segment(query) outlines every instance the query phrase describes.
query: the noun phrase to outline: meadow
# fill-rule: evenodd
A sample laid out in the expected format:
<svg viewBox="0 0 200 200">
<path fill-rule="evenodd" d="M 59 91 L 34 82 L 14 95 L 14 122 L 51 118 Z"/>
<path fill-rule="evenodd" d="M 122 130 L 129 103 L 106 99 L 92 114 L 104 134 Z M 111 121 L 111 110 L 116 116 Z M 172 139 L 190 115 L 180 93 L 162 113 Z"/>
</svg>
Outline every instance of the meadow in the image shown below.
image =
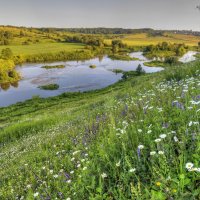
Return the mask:
<svg viewBox="0 0 200 200">
<path fill-rule="evenodd" d="M 184 200 L 200 200 L 200 195 L 200 64 L 199 60 L 186 64 L 175 63 L 163 71 L 153 74 L 126 72 L 122 80 L 104 89 L 87 92 L 67 93 L 54 97 L 43 99 L 38 96 L 33 96 L 30 100 L 0 109 L 0 199 L 4 200 L 35 200 L 39 199 L 46 200 L 128 200 L 167 200 L 171 199 Z M 9 27 L 0 27 L 3 32 L 0 42 L 7 45 L 0 45 L 0 51 L 6 48 L 11 49 L 3 52 L 0 69 L 1 75 L 7 80 L 11 78 L 19 78 L 16 73 L 13 77 L 14 62 L 43 62 L 59 60 L 82 60 L 107 53 L 114 59 L 131 59 L 125 54 L 137 45 L 141 48 L 154 43 L 154 48 L 161 47 L 158 43 L 166 42 L 173 43 L 180 43 L 197 48 L 200 37 L 180 34 L 166 33 L 161 36 L 151 36 L 146 33 L 124 34 L 88 34 L 69 32 L 65 30 L 41 29 Z M 46 85 L 47 88 L 56 89 L 58 85 Z M 20 55 L 26 59 L 22 59 Z"/>
<path fill-rule="evenodd" d="M 39 54 L 52 53 L 58 53 L 61 51 L 71 52 L 84 49 L 84 45 L 82 44 L 64 43 L 57 43 L 53 42 L 55 43 L 44 43 L 25 45 L 14 45 L 0 46 L 0 51 L 2 51 L 2 49 L 9 48 L 11 49 L 14 55 L 30 56 Z"/>
<path fill-rule="evenodd" d="M 198 36 L 188 35 L 169 33 L 165 33 L 164 35 L 160 36 L 150 36 L 146 33 L 141 33 L 137 34 L 133 34 L 123 35 L 119 36 L 119 37 L 123 42 L 129 46 L 143 46 L 152 45 L 156 45 L 159 43 L 165 42 L 172 43 L 183 44 L 190 46 L 197 46 L 200 39 L 200 37 Z M 111 40 L 110 39 L 106 39 L 105 41 L 107 44 L 111 44 Z"/>
<path fill-rule="evenodd" d="M 154 200 L 177 199 L 200 199 L 200 193 L 199 181 L 200 177 L 200 142 L 199 138 L 200 104 L 200 63 L 197 61 L 184 65 L 171 67 L 162 72 L 154 74 L 147 74 L 136 77 L 130 77 L 104 89 L 83 93 L 68 93 L 52 98 L 42 99 L 35 97 L 31 100 L 4 108 L 0 108 L 0 140 L 1 144 L 0 199 L 63 199 L 72 200 L 89 199 L 93 200 L 112 199 L 150 199 Z"/>
</svg>

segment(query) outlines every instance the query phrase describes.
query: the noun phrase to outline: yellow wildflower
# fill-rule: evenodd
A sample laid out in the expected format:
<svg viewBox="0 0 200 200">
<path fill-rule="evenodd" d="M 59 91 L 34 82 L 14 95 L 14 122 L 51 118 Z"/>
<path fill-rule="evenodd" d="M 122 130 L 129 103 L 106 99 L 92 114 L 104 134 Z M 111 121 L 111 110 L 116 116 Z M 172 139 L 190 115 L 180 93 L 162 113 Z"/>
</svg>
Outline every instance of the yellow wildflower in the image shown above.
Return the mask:
<svg viewBox="0 0 200 200">
<path fill-rule="evenodd" d="M 156 186 L 161 186 L 161 183 L 160 182 L 156 182 Z"/>
</svg>

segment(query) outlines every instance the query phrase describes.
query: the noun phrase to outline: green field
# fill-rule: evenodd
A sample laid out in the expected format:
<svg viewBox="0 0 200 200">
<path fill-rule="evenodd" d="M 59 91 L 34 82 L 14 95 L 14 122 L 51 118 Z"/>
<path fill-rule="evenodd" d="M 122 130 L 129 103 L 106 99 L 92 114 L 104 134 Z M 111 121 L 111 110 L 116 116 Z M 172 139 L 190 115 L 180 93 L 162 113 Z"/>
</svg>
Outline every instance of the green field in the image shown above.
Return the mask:
<svg viewBox="0 0 200 200">
<path fill-rule="evenodd" d="M 54 43 L 50 42 L 52 43 L 44 43 L 25 45 L 12 45 L 0 46 L 0 51 L 2 51 L 2 49 L 9 48 L 13 51 L 14 55 L 23 55 L 27 56 L 36 54 L 53 53 L 57 53 L 61 51 L 73 52 L 74 51 L 84 49 L 84 45 L 83 44 L 71 43 Z"/>
<path fill-rule="evenodd" d="M 140 46 L 155 45 L 159 43 L 165 42 L 182 44 L 183 43 L 190 46 L 197 46 L 199 41 L 200 41 L 200 36 L 196 36 L 179 34 L 166 33 L 164 36 L 154 36 L 156 37 L 149 36 L 145 33 L 140 33 L 142 34 L 135 34 L 125 35 L 121 35 L 120 38 L 123 42 L 129 46 Z M 111 44 L 111 40 L 108 39 L 104 41 L 108 44 Z"/>
<path fill-rule="evenodd" d="M 1 152 L 0 163 L 0 199 L 73 199 L 77 200 L 84 199 L 96 200 L 109 199 L 145 199 L 159 200 L 174 199 L 199 199 L 200 195 L 199 181 L 200 151 L 199 123 L 200 119 L 199 103 L 200 63 L 194 62 L 186 65 L 171 67 L 159 73 L 133 77 L 102 90 L 84 93 L 68 93 L 57 97 L 42 99 L 35 97 L 27 102 L 0 109 L 0 148 Z"/>
</svg>

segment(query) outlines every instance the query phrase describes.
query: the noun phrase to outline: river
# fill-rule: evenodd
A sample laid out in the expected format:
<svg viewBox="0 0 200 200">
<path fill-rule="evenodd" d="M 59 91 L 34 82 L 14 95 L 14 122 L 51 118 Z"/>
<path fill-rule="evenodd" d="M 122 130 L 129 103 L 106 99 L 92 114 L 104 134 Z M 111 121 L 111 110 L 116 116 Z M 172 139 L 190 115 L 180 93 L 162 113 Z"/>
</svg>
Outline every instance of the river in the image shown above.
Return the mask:
<svg viewBox="0 0 200 200">
<path fill-rule="evenodd" d="M 41 67 L 47 64 L 43 64 L 45 63 L 37 64 L 25 64 L 21 66 L 17 66 L 16 69 L 22 76 L 22 80 L 17 83 L 11 85 L 7 84 L 2 85 L 0 91 L 0 107 L 8 106 L 15 103 L 24 101 L 30 99 L 34 96 L 39 96 L 44 98 L 54 96 L 56 96 L 65 92 L 79 92 L 94 90 L 103 88 L 115 83 L 121 79 L 122 75 L 121 72 L 117 74 L 111 71 L 114 69 L 120 69 L 124 71 L 132 71 L 136 70 L 137 66 L 141 64 L 146 73 L 155 73 L 164 69 L 160 67 L 147 67 L 142 64 L 148 60 L 142 55 L 142 52 L 136 52 L 130 54 L 131 57 L 135 57 L 141 59 L 136 61 L 129 61 L 113 60 L 105 56 L 101 58 L 96 58 L 85 61 L 75 61 L 59 62 L 49 63 L 48 65 L 63 65 L 66 67 L 62 69 L 45 69 Z M 54 84 L 54 83 L 59 85 L 59 89 L 51 91 L 49 90 L 42 90 L 37 87 L 42 86 L 40 85 Z M 92 69 L 88 66 L 96 64 L 96 68 Z"/>
</svg>

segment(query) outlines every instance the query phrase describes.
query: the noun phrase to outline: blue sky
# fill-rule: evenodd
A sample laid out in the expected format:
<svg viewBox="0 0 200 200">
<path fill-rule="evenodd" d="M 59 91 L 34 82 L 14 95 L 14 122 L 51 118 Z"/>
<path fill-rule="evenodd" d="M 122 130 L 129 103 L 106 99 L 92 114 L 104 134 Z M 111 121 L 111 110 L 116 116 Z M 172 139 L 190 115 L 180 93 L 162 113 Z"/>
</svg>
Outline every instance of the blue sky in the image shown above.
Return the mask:
<svg viewBox="0 0 200 200">
<path fill-rule="evenodd" d="M 200 0 L 0 0 L 0 24 L 3 25 L 31 26 L 36 27 L 111 27 L 134 28 L 144 28 L 167 29 L 185 29 L 200 30 L 200 11 L 195 7 L 200 4 Z"/>
</svg>

